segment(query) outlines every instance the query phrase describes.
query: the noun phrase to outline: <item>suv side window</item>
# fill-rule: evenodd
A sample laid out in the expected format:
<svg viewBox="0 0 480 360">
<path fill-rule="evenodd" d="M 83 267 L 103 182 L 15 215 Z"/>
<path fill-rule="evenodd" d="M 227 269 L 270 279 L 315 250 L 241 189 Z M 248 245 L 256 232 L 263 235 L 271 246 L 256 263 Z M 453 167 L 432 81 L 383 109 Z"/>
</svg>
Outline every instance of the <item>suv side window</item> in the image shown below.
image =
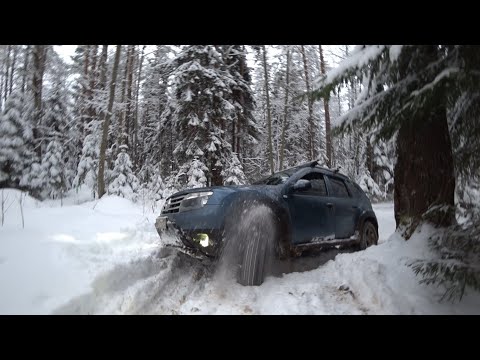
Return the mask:
<svg viewBox="0 0 480 360">
<path fill-rule="evenodd" d="M 364 192 L 363 191 L 358 184 L 354 183 L 353 184 L 351 187 L 354 191 L 357 197 L 361 197 L 364 196 Z"/>
<path fill-rule="evenodd" d="M 330 177 L 329 175 L 329 181 L 331 185 L 332 189 L 332 196 L 337 197 L 350 197 L 348 190 L 343 180 L 336 178 Z"/>
<path fill-rule="evenodd" d="M 312 188 L 307 191 L 301 192 L 301 194 L 315 195 L 320 196 L 327 196 L 327 193 L 325 181 L 323 175 L 320 173 L 312 172 L 301 178 L 307 180 L 308 180 L 312 183 Z"/>
</svg>

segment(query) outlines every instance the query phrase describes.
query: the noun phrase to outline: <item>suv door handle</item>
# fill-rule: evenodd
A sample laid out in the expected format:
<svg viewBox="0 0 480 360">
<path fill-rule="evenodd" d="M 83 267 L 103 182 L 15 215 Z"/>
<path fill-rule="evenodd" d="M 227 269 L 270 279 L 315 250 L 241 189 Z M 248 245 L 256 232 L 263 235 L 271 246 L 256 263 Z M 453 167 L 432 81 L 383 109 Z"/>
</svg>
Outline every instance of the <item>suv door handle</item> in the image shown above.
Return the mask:
<svg viewBox="0 0 480 360">
<path fill-rule="evenodd" d="M 326 203 L 326 206 L 329 208 L 333 208 L 333 203 Z"/>
</svg>

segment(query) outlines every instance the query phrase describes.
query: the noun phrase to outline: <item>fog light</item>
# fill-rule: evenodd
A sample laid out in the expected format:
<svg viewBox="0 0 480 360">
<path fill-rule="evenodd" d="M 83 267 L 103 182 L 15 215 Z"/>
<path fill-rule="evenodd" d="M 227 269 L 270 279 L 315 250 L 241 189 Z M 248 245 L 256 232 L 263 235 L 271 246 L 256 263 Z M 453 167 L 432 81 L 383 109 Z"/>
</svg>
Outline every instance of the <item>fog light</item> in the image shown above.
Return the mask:
<svg viewBox="0 0 480 360">
<path fill-rule="evenodd" d="M 210 245 L 209 241 L 209 237 L 207 234 L 203 233 L 199 233 L 195 236 L 194 241 L 198 243 L 203 247 L 207 247 Z"/>
</svg>

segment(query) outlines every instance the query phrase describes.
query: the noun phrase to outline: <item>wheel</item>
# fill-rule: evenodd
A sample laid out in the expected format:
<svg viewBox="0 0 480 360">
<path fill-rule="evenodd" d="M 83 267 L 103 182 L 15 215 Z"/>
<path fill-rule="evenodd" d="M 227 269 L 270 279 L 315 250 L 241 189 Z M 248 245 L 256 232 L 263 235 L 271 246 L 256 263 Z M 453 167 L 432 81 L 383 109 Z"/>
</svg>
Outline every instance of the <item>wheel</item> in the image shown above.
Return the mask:
<svg viewBox="0 0 480 360">
<path fill-rule="evenodd" d="M 253 204 L 253 205 L 242 207 L 243 211 L 237 212 L 236 223 L 230 223 L 229 229 L 226 229 L 226 240 L 230 250 L 227 252 L 233 255 L 231 263 L 237 266 L 236 278 L 238 283 L 245 286 L 257 286 L 263 283 L 268 268 L 271 263 L 273 255 L 274 243 L 278 235 L 278 226 L 275 214 L 271 208 L 262 204 Z"/>
<path fill-rule="evenodd" d="M 378 241 L 378 235 L 377 230 L 375 226 L 372 222 L 367 220 L 364 223 L 361 230 L 361 235 L 360 242 L 359 246 L 361 250 L 363 250 L 373 245 L 377 245 Z"/>
</svg>

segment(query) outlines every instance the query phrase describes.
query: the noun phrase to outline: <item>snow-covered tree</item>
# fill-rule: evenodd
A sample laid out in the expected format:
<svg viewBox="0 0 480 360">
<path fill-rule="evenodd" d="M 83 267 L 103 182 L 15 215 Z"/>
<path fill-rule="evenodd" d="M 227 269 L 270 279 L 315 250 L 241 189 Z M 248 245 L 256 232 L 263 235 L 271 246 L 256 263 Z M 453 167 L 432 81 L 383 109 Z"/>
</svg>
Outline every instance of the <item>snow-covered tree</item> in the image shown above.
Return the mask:
<svg viewBox="0 0 480 360">
<path fill-rule="evenodd" d="M 224 179 L 224 185 L 243 185 L 247 183 L 247 180 L 245 175 L 241 164 L 236 154 L 232 154 L 231 160 L 227 167 L 223 169 L 222 175 Z"/>
<path fill-rule="evenodd" d="M 108 188 L 109 194 L 116 195 L 133 200 L 136 198 L 139 185 L 138 179 L 132 171 L 132 163 L 128 154 L 126 151 L 128 147 L 125 145 L 120 145 L 120 152 L 117 157 L 114 168 L 111 174 L 111 182 Z"/>
<path fill-rule="evenodd" d="M 179 170 L 174 179 L 169 180 L 169 185 L 175 187 L 190 188 L 194 188 L 203 187 L 207 186 L 207 176 L 208 168 L 200 159 L 199 161 L 199 156 L 196 156 L 192 161 L 181 166 Z"/>
<path fill-rule="evenodd" d="M 207 184 L 219 185 L 223 183 L 221 173 L 225 160 L 225 156 L 232 149 L 226 138 L 225 131 L 235 115 L 235 107 L 231 101 L 231 84 L 233 80 L 226 70 L 222 55 L 215 46 L 207 45 L 186 46 L 175 58 L 173 75 L 176 101 L 175 117 L 176 130 L 180 139 L 174 153 L 179 157 L 180 164 L 187 164 L 193 161 L 194 156 L 199 156 L 198 161 L 207 166 Z"/>
<path fill-rule="evenodd" d="M 80 160 L 78 164 L 77 173 L 72 186 L 77 187 L 83 184 L 87 185 L 90 188 L 95 192 L 97 181 L 99 152 L 99 137 L 98 133 L 101 128 L 94 122 L 91 123 L 93 129 L 92 133 L 86 136 L 85 138 Z"/>
<path fill-rule="evenodd" d="M 340 66 L 321 78 L 317 84 L 317 95 L 328 98 L 332 90 L 342 82 L 348 82 L 353 75 L 363 79 L 363 89 L 353 108 L 341 118 L 340 129 L 359 128 L 376 133 L 379 138 L 390 139 L 395 135 L 397 159 L 394 170 L 395 184 L 395 216 L 397 225 L 408 239 L 419 224 L 426 221 L 437 226 L 448 227 L 431 238 L 431 244 L 438 252 L 438 259 L 418 262 L 414 264 L 415 271 L 424 277 L 424 281 L 447 286 L 446 295 L 451 298 L 461 297 L 468 285 L 480 291 L 480 257 L 478 219 L 456 224 L 454 216 L 455 179 L 471 179 L 478 176 L 478 167 L 471 166 L 477 162 L 480 144 L 478 140 L 480 112 L 478 101 L 480 86 L 478 81 L 480 52 L 479 47 L 467 45 L 414 45 L 410 46 L 388 45 L 358 46 Z"/>
<path fill-rule="evenodd" d="M 327 96 L 338 84 L 357 76 L 363 79 L 363 90 L 354 106 L 343 118 L 341 123 L 344 128 L 348 127 L 359 126 L 377 133 L 379 137 L 390 138 L 397 132 L 397 161 L 395 169 L 396 206 L 395 213 L 397 224 L 410 222 L 413 218 L 418 220 L 433 205 L 453 205 L 454 179 L 452 153 L 446 115 L 447 99 L 445 95 L 445 84 L 455 72 L 446 71 L 449 67 L 450 57 L 447 53 L 456 49 L 442 46 L 371 46 L 358 46 L 350 57 L 337 69 L 332 70 L 318 82 L 319 93 Z M 439 216 L 435 223 L 446 225 L 452 223 L 452 217 Z M 425 181 L 432 169 L 439 172 L 434 182 Z M 413 204 L 409 199 L 412 193 L 423 194 Z M 426 137 L 432 141 L 426 142 Z"/>
<path fill-rule="evenodd" d="M 0 116 L 0 182 L 10 186 L 18 186 L 22 178 L 28 170 L 34 159 L 34 154 L 29 148 L 29 143 L 31 143 L 32 135 L 31 127 L 26 123 L 22 115 L 23 107 L 23 95 L 19 91 L 15 91 L 10 94 L 5 103 L 4 109 Z"/>
<path fill-rule="evenodd" d="M 254 111 L 255 103 L 253 91 L 251 87 L 251 80 L 250 69 L 246 60 L 247 52 L 244 45 L 224 45 L 218 48 L 222 55 L 228 72 L 233 81 L 230 81 L 231 93 L 231 102 L 235 108 L 234 117 L 228 127 L 228 131 L 231 135 L 230 143 L 232 147 L 232 151 L 236 153 L 240 161 L 245 151 L 245 147 L 251 145 L 248 141 L 249 137 L 258 138 L 259 136 L 257 121 L 254 116 Z"/>
<path fill-rule="evenodd" d="M 152 197 L 152 200 L 156 201 L 161 200 L 164 196 L 164 191 L 166 187 L 161 175 L 158 171 L 153 174 L 151 181 L 148 184 L 148 190 Z"/>
<path fill-rule="evenodd" d="M 367 168 L 363 168 L 361 173 L 354 179 L 362 189 L 369 197 L 371 200 L 375 200 L 377 201 L 385 199 L 385 192 L 382 191 L 378 185 L 373 179 Z"/>
<path fill-rule="evenodd" d="M 201 187 L 205 187 L 207 184 L 206 171 L 207 173 L 208 169 L 201 161 L 197 159 L 193 159 L 186 173 L 187 177 L 187 187 L 192 188 Z"/>
<path fill-rule="evenodd" d="M 147 168 L 157 167 L 161 162 L 165 160 L 164 154 L 168 152 L 169 142 L 172 141 L 169 137 L 169 128 L 167 122 L 163 121 L 167 115 L 168 98 L 167 83 L 168 80 L 167 73 L 169 61 L 168 56 L 170 48 L 159 44 L 156 49 L 154 58 L 149 61 L 145 68 L 145 79 L 142 89 L 142 106 L 143 110 L 140 117 L 139 142 L 139 160 L 142 165 L 140 172 L 149 175 Z M 150 182 L 150 177 L 143 179 Z"/>
<path fill-rule="evenodd" d="M 44 185 L 43 191 L 45 195 L 53 199 L 62 197 L 67 188 L 66 171 L 64 159 L 64 148 L 60 143 L 56 137 L 47 145 L 46 152 L 42 160 L 41 167 L 41 172 L 42 182 Z"/>
</svg>

